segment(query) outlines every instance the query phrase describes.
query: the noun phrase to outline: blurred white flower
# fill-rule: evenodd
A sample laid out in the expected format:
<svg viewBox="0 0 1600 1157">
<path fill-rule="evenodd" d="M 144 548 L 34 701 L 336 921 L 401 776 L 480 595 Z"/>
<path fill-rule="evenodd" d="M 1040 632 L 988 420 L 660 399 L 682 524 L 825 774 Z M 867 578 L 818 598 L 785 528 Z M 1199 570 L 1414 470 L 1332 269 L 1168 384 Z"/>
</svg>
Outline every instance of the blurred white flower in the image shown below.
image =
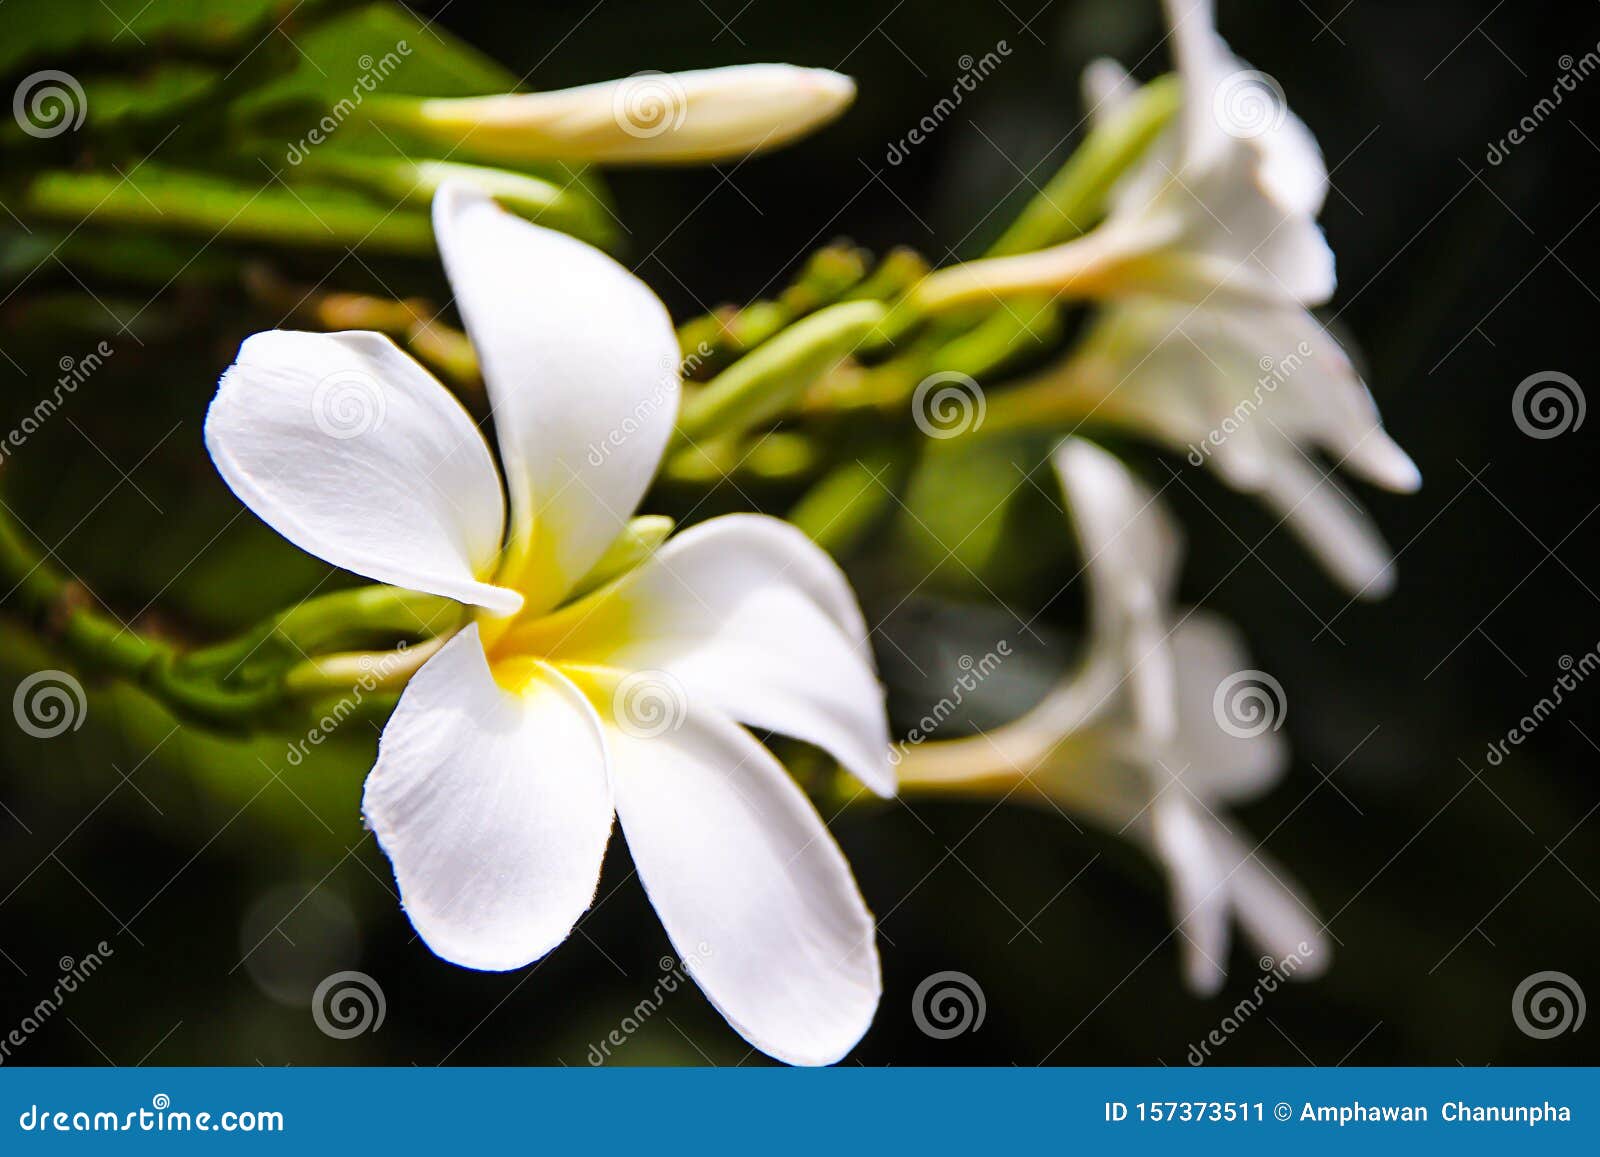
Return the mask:
<svg viewBox="0 0 1600 1157">
<path fill-rule="evenodd" d="M 1092 298 L 1105 304 L 1080 349 L 1064 364 L 1006 394 L 1010 411 L 1038 410 L 1122 425 L 1216 468 L 1229 485 L 1262 496 L 1345 586 L 1365 596 L 1382 596 L 1393 586 L 1392 557 L 1370 519 L 1315 457 L 1319 450 L 1375 485 L 1404 494 L 1421 486 L 1418 468 L 1385 432 L 1370 394 L 1342 348 L 1305 307 L 1326 302 L 1335 286 L 1333 257 L 1316 222 L 1328 189 L 1327 171 L 1314 137 L 1286 107 L 1276 84 L 1235 57 L 1214 28 L 1211 0 L 1165 0 L 1182 90 L 1180 116 L 1114 189 L 1106 221 L 1084 236 L 1048 250 L 957 267 L 931 297 L 954 302 L 1027 292 Z M 1133 90 L 1125 72 L 1112 61 L 1097 61 L 1084 74 L 1085 101 L 1098 119 L 1112 114 Z"/>
<path fill-rule="evenodd" d="M 221 382 L 207 419 L 206 441 L 221 474 L 245 504 L 298 547 L 357 574 L 475 606 L 476 620 L 442 646 L 411 679 L 385 729 L 364 794 L 363 813 L 394 866 L 402 901 L 421 938 L 441 957 L 471 968 L 505 971 L 531 963 L 565 940 L 593 899 L 615 814 L 638 873 L 678 953 L 716 1008 L 756 1047 L 790 1063 L 828 1063 L 843 1057 L 869 1026 L 882 989 L 872 921 L 843 856 L 809 800 L 765 747 L 734 720 L 799 737 L 828 751 L 876 792 L 893 794 L 884 709 L 859 608 L 840 570 L 794 526 L 754 514 L 714 518 L 668 540 L 620 575 L 569 601 L 627 524 L 655 471 L 677 414 L 679 349 L 666 310 L 644 284 L 596 249 L 508 214 L 479 193 L 447 184 L 434 202 L 435 227 L 446 269 L 488 385 L 510 505 L 509 521 L 493 456 L 469 414 L 421 367 L 380 334 L 264 332 L 247 340 Z M 315 398 L 327 380 L 380 401 L 383 420 L 337 440 L 324 433 Z"/>
<path fill-rule="evenodd" d="M 1259 949 L 1279 960 L 1294 954 L 1305 962 L 1297 976 L 1308 979 L 1326 969 L 1331 954 L 1319 921 L 1276 863 L 1241 839 L 1221 812 L 1228 806 L 1260 796 L 1280 779 L 1288 762 L 1285 742 L 1273 726 L 1241 728 L 1220 713 L 1219 688 L 1233 689 L 1241 672 L 1254 674 L 1238 632 L 1223 619 L 1194 609 L 1180 615 L 1172 602 L 1182 550 L 1180 535 L 1156 496 L 1109 453 L 1075 438 L 1057 450 L 1056 465 L 1085 560 L 1089 615 L 1088 651 L 1078 669 L 1021 718 L 983 735 L 907 748 L 900 766 L 900 783 L 907 790 L 997 795 L 1063 809 L 1140 843 L 1162 864 L 1168 876 L 1187 982 L 1204 995 L 1218 990 L 1225 978 L 1232 924 L 1236 919 Z"/>
<path fill-rule="evenodd" d="M 483 159 L 513 162 L 549 159 L 608 163 L 703 162 L 737 158 L 778 147 L 838 117 L 855 97 L 853 80 L 830 70 L 779 64 L 754 64 L 674 73 L 644 72 L 625 78 L 556 91 L 461 98 L 388 98 L 369 101 L 368 114 L 380 122 L 395 124 Z"/>
</svg>

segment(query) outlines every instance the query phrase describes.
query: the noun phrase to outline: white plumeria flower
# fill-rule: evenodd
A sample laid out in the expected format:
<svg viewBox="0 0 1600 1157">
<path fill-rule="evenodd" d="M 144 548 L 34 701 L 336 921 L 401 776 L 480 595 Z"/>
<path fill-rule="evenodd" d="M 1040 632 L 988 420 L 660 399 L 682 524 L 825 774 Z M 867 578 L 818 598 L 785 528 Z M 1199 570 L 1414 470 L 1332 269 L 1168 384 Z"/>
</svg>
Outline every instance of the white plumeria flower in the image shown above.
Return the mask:
<svg viewBox="0 0 1600 1157">
<path fill-rule="evenodd" d="M 1335 286 L 1333 257 L 1316 222 L 1328 189 L 1327 169 L 1311 132 L 1284 105 L 1276 83 L 1235 57 L 1214 28 L 1211 0 L 1165 0 L 1182 91 L 1180 116 L 1114 190 L 1107 219 L 1086 236 L 1045 251 L 976 264 L 955 290 L 968 297 L 1025 287 L 1092 297 L 1107 303 L 1077 355 L 1042 379 L 1018 386 L 1050 400 L 1040 404 L 1116 424 L 1158 439 L 1197 463 L 1212 463 L 1231 486 L 1261 495 L 1344 585 L 1366 596 L 1382 596 L 1393 586 L 1392 559 L 1367 515 L 1312 456 L 1319 449 L 1375 485 L 1400 493 L 1414 492 L 1422 482 L 1415 464 L 1385 432 L 1370 393 L 1344 351 L 1305 307 L 1326 302 Z M 1085 99 L 1097 119 L 1112 115 L 1134 89 L 1120 65 L 1099 60 L 1085 72 Z"/>
<path fill-rule="evenodd" d="M 685 967 L 736 1030 L 759 1049 L 791 1063 L 831 1063 L 847 1053 L 869 1026 L 881 991 L 873 922 L 841 852 L 803 791 L 739 721 L 817 744 L 880 795 L 894 793 L 881 688 L 874 675 L 862 615 L 840 570 L 788 523 L 754 514 L 717 517 L 674 537 L 634 569 L 573 601 L 563 602 L 623 529 L 656 469 L 678 410 L 678 347 L 667 311 L 645 285 L 596 249 L 508 214 L 477 193 L 446 185 L 434 203 L 435 228 L 448 275 L 487 382 L 510 505 L 509 526 L 494 458 L 466 410 L 422 368 L 379 334 L 266 332 L 249 338 L 221 382 L 207 419 L 206 442 L 222 476 L 252 511 L 303 550 L 367 578 L 462 601 L 476 616 L 412 677 L 385 729 L 364 793 L 363 814 L 393 864 L 403 903 L 420 936 L 441 957 L 472 969 L 510 970 L 536 960 L 565 940 L 593 899 L 615 811 L 641 879 Z M 330 425 L 328 406 L 365 396 L 368 418 L 358 433 Z"/>
<path fill-rule="evenodd" d="M 1114 190 L 1107 221 L 1093 232 L 1102 254 L 1100 276 L 1111 292 L 1157 293 L 1179 300 L 1206 302 L 1216 298 L 1268 307 L 1321 304 L 1331 297 L 1336 283 L 1333 256 L 1316 221 L 1327 195 L 1328 177 L 1320 151 L 1309 129 L 1287 109 L 1276 83 L 1235 56 L 1215 30 L 1212 0 L 1164 0 L 1181 89 L 1179 117 Z M 1107 118 L 1133 93 L 1125 73 L 1112 61 L 1098 61 L 1084 73 L 1085 98 L 1096 120 Z"/>
<path fill-rule="evenodd" d="M 1212 462 L 1230 485 L 1260 494 L 1345 585 L 1365 595 L 1384 595 L 1393 585 L 1392 561 L 1379 533 L 1357 503 L 1307 452 L 1318 448 L 1374 484 L 1403 494 L 1421 485 L 1418 469 L 1383 429 L 1370 393 L 1341 347 L 1304 307 L 1326 301 L 1334 289 L 1333 259 L 1316 224 L 1329 184 L 1319 148 L 1306 126 L 1285 107 L 1274 82 L 1237 59 L 1214 29 L 1210 0 L 1166 0 L 1183 88 L 1181 119 L 1126 180 L 1114 199 L 1111 231 L 1174 237 L 1161 257 L 1135 262 L 1133 291 L 1098 318 L 1077 367 L 1086 371 L 1078 388 L 1096 393 L 1097 416 L 1152 434 L 1197 462 Z M 1132 89 L 1119 66 L 1102 60 L 1085 72 L 1085 100 L 1100 118 L 1110 114 Z M 1141 280 L 1166 264 L 1172 271 L 1156 273 L 1148 292 Z"/>
<path fill-rule="evenodd" d="M 625 78 L 549 92 L 504 94 L 466 98 L 384 99 L 370 102 L 369 116 L 400 125 L 483 158 L 514 162 L 547 159 L 609 163 L 659 162 L 682 163 L 734 159 L 783 145 L 838 117 L 853 100 L 857 89 L 850 78 L 829 70 L 781 64 L 754 64 L 672 73 L 644 72 Z"/>
<path fill-rule="evenodd" d="M 1055 461 L 1085 558 L 1090 623 L 1087 655 L 1076 672 L 1018 720 L 982 735 L 909 749 L 900 766 L 902 785 L 990 793 L 1020 788 L 1014 798 L 1058 806 L 1142 844 L 1162 863 L 1169 879 L 1188 983 L 1201 994 L 1216 992 L 1225 978 L 1232 922 L 1236 919 L 1261 951 L 1280 961 L 1294 956 L 1301 979 L 1321 974 L 1331 960 L 1326 937 L 1311 910 L 1274 862 L 1240 838 L 1220 812 L 1268 791 L 1286 771 L 1287 747 L 1274 726 L 1282 716 L 1220 713 L 1218 691 L 1236 685 L 1241 674 L 1255 675 L 1238 632 L 1222 618 L 1194 610 L 1178 616 L 1173 601 L 1182 548 L 1180 534 L 1157 497 L 1109 453 L 1075 438 L 1058 449 Z"/>
</svg>

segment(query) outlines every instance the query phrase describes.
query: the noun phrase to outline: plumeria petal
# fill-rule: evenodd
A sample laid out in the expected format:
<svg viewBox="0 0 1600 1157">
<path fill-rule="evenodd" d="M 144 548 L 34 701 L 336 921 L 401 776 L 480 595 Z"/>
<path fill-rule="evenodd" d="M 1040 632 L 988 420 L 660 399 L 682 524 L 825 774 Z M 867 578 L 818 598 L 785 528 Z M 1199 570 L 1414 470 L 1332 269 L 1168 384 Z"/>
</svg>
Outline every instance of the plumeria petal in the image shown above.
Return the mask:
<svg viewBox="0 0 1600 1157">
<path fill-rule="evenodd" d="M 1368 599 L 1382 598 L 1393 589 L 1395 578 L 1393 559 L 1376 525 L 1352 496 L 1331 476 L 1293 450 L 1275 459 L 1270 478 L 1261 496 L 1332 575 L 1353 593 Z"/>
<path fill-rule="evenodd" d="M 549 609 L 584 575 L 626 525 L 658 465 L 678 409 L 679 377 L 677 339 L 665 308 L 648 287 L 609 257 L 580 241 L 514 217 L 477 192 L 448 182 L 434 199 L 434 224 L 444 263 L 487 383 L 512 505 L 513 522 L 506 580 L 528 595 L 530 611 Z"/>
<path fill-rule="evenodd" d="M 1248 286 L 1268 299 L 1281 295 L 1312 305 L 1331 297 L 1335 282 L 1333 256 L 1314 220 L 1325 196 L 1326 169 L 1311 133 L 1285 109 L 1275 84 L 1234 56 L 1215 30 L 1211 0 L 1165 0 L 1184 95 L 1180 165 L 1163 194 L 1172 212 L 1184 216 L 1187 245 L 1237 266 L 1225 280 Z"/>
<path fill-rule="evenodd" d="M 1148 299 L 1112 306 L 1091 331 L 1080 366 L 1101 367 L 1093 376 L 1078 374 L 1105 391 L 1088 402 L 1102 419 L 1154 438 L 1197 463 L 1211 465 L 1233 488 L 1261 494 L 1342 583 L 1376 598 L 1392 586 L 1388 551 L 1370 519 L 1350 495 L 1311 465 L 1307 455 L 1318 449 L 1373 483 L 1401 493 L 1416 490 L 1422 479 L 1415 465 L 1383 429 L 1373 399 L 1340 346 L 1304 309 L 1214 305 L 1200 309 Z"/>
<path fill-rule="evenodd" d="M 599 720 L 581 692 L 544 665 L 529 663 L 518 672 L 515 692 L 499 685 L 491 673 L 474 623 L 455 636 L 412 677 L 382 735 L 377 762 L 367 780 L 362 806 L 368 824 L 392 862 L 403 903 L 417 932 L 437 955 L 467 968 L 498 971 L 524 966 L 562 943 L 593 899 L 614 813 Z"/>
<path fill-rule="evenodd" d="M 1280 963 L 1291 956 L 1300 959 L 1295 975 L 1301 979 L 1311 979 L 1324 973 L 1331 963 L 1331 949 L 1323 925 L 1280 866 L 1258 850 L 1252 851 L 1218 819 L 1208 819 L 1208 836 L 1220 864 L 1226 869 L 1235 912 L 1254 945 Z"/>
<path fill-rule="evenodd" d="M 1091 622 L 1091 667 L 1101 654 L 1120 675 L 1121 691 L 1141 729 L 1155 740 L 1167 740 L 1176 728 L 1174 674 L 1166 644 L 1169 609 L 1182 552 L 1181 535 L 1157 497 L 1111 455 L 1083 439 L 1070 438 L 1056 450 L 1055 463 L 1082 548 L 1088 585 Z"/>
<path fill-rule="evenodd" d="M 1275 431 L 1296 440 L 1318 445 L 1339 460 L 1339 464 L 1378 486 L 1399 493 L 1412 493 L 1421 486 L 1421 475 L 1413 461 L 1384 431 L 1377 408 L 1361 376 L 1338 341 L 1312 314 L 1301 309 L 1218 311 L 1219 343 L 1230 348 L 1241 367 L 1250 360 L 1268 371 L 1259 379 L 1257 392 L 1266 421 Z"/>
<path fill-rule="evenodd" d="M 1176 783 L 1167 786 L 1150 804 L 1150 830 L 1154 850 L 1167 871 L 1172 892 L 1172 907 L 1180 941 L 1186 979 L 1193 990 L 1202 995 L 1214 994 L 1225 981 L 1230 941 L 1230 901 L 1227 872 L 1208 836 L 1203 809 Z"/>
<path fill-rule="evenodd" d="M 1183 547 L 1181 533 L 1159 499 L 1114 456 L 1083 438 L 1068 438 L 1056 449 L 1053 461 L 1069 501 L 1068 510 L 1083 549 L 1090 582 L 1112 597 L 1119 586 L 1130 584 L 1146 588 L 1160 603 L 1169 600 L 1176 583 Z"/>
<path fill-rule="evenodd" d="M 1088 117 L 1093 125 L 1097 126 L 1108 120 L 1130 100 L 1137 90 L 1137 84 L 1123 66 L 1114 59 L 1102 57 L 1090 62 L 1085 68 L 1081 78 L 1081 90 Z"/>
<path fill-rule="evenodd" d="M 1191 609 L 1173 632 L 1170 643 L 1177 672 L 1178 735 L 1173 745 L 1188 765 L 1182 779 L 1201 798 L 1230 803 L 1255 799 L 1271 788 L 1287 769 L 1289 754 L 1287 742 L 1271 724 L 1282 720 L 1277 715 L 1256 735 L 1253 728 L 1225 730 L 1218 716 L 1217 692 L 1230 678 L 1255 670 L 1239 630 L 1221 616 Z"/>
<path fill-rule="evenodd" d="M 245 340 L 234 364 L 224 373 L 206 419 L 205 440 L 215 464 L 230 488 L 255 514 L 302 550 L 361 576 L 507 613 L 515 612 L 523 601 L 516 592 L 483 582 L 494 570 L 503 531 L 503 500 L 493 461 L 470 416 L 444 387 L 383 335 L 363 332 L 332 334 L 268 331 Z"/>
<path fill-rule="evenodd" d="M 893 795 L 894 781 L 882 690 L 875 676 L 864 621 L 843 573 L 816 544 L 788 523 L 758 515 L 729 515 L 707 521 L 672 538 L 649 559 L 615 585 L 511 636 L 506 642 L 539 650 L 555 661 L 630 671 L 660 670 L 680 682 L 691 705 L 704 704 L 751 725 L 797 737 L 824 749 L 877 794 Z"/>
<path fill-rule="evenodd" d="M 1327 194 L 1327 171 L 1319 147 L 1306 125 L 1284 106 L 1274 83 L 1236 56 L 1216 31 L 1213 0 L 1164 0 L 1183 88 L 1185 160 L 1199 167 L 1226 163 L 1223 157 L 1244 147 L 1256 152 L 1263 189 L 1284 210 L 1311 218 L 1319 214 Z"/>
<path fill-rule="evenodd" d="M 691 710 L 678 729 L 639 739 L 614 726 L 608 733 L 618 815 L 640 878 L 680 957 L 713 1004 L 749 1043 L 784 1062 L 809 1065 L 834 1063 L 848 1053 L 869 1027 L 882 991 L 873 921 L 838 847 L 808 799 L 769 752 L 742 729 L 711 711 Z"/>
</svg>

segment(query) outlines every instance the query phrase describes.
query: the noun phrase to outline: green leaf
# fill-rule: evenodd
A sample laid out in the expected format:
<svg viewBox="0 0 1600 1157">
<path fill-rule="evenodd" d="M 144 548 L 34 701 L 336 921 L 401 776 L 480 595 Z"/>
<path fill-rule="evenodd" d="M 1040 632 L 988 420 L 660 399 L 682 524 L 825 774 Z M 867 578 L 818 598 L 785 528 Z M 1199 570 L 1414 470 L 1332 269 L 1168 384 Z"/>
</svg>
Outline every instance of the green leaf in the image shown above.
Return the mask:
<svg viewBox="0 0 1600 1157">
<path fill-rule="evenodd" d="M 259 27 L 274 24 L 291 12 L 302 21 L 325 0 L 227 0 L 29 0 L 6 0 L 4 7 L 6 35 L 0 39 L 0 75 L 15 72 L 26 62 L 45 61 L 58 68 L 63 58 L 79 52 L 120 53 L 148 57 L 158 50 L 176 48 L 214 53 L 244 40 Z"/>
<path fill-rule="evenodd" d="M 895 555 L 909 584 L 918 584 L 931 573 L 938 590 L 985 598 L 1018 596 L 1033 582 L 1063 566 L 1072 546 L 1067 518 L 1048 495 L 1056 486 L 1045 463 L 1048 441 L 1022 433 L 971 441 L 963 439 L 929 444 L 906 492 Z"/>
<path fill-rule="evenodd" d="M 195 104 L 212 91 L 223 76 L 223 70 L 217 66 L 170 61 L 136 77 L 116 75 L 85 78 L 83 85 L 92 118 L 87 124 L 97 131 L 116 127 L 128 121 L 147 121 L 170 117 Z"/>
</svg>

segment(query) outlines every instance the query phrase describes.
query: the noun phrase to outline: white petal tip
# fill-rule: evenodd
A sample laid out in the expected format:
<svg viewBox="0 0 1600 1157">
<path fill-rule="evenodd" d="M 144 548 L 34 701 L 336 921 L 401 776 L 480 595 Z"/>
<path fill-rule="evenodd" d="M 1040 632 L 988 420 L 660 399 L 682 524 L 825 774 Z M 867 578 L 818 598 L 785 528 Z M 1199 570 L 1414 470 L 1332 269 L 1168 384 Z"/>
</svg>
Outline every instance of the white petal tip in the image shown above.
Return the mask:
<svg viewBox="0 0 1600 1157">
<path fill-rule="evenodd" d="M 463 597 L 473 605 L 481 607 L 495 615 L 505 617 L 517 614 L 523 607 L 525 600 L 522 594 L 514 590 L 485 583 L 480 583 L 463 593 Z"/>
<path fill-rule="evenodd" d="M 1409 455 L 1381 431 L 1378 436 L 1381 440 L 1364 465 L 1364 474 L 1376 485 L 1395 493 L 1410 494 L 1418 491 L 1422 484 L 1422 476 L 1419 469 Z"/>
<path fill-rule="evenodd" d="M 458 179 L 447 179 L 441 183 L 435 192 L 432 203 L 432 215 L 435 232 L 439 231 L 441 222 L 455 217 L 466 208 L 490 201 L 489 196 L 480 189 Z"/>
<path fill-rule="evenodd" d="M 894 799 L 898 793 L 898 786 L 896 773 L 892 767 L 887 768 L 870 776 L 864 775 L 859 771 L 852 772 L 855 778 L 874 795 L 882 799 Z"/>
<path fill-rule="evenodd" d="M 804 70 L 806 80 L 818 96 L 833 104 L 840 111 L 854 101 L 858 90 L 853 78 L 827 69 L 811 68 Z"/>
<path fill-rule="evenodd" d="M 1397 583 L 1397 578 L 1394 566 L 1392 562 L 1385 565 L 1363 581 L 1359 581 L 1359 576 L 1351 578 L 1349 585 L 1353 587 L 1353 593 L 1359 598 L 1365 601 L 1377 601 L 1388 597 L 1393 591 Z"/>
<path fill-rule="evenodd" d="M 528 966 L 547 955 L 567 939 L 570 932 L 551 942 L 506 947 L 488 945 L 469 940 L 460 940 L 431 928 L 432 923 L 424 913 L 413 913 L 408 910 L 407 915 L 419 937 L 432 953 L 446 962 L 469 970 L 485 972 L 509 972 Z"/>
<path fill-rule="evenodd" d="M 1332 964 L 1332 950 L 1326 943 L 1318 941 L 1309 953 L 1301 955 L 1299 964 L 1292 974 L 1292 979 L 1302 982 L 1308 982 L 1318 980 L 1328 973 Z"/>
<path fill-rule="evenodd" d="M 1111 115 L 1133 91 L 1133 80 L 1120 63 L 1110 57 L 1100 57 L 1092 61 L 1086 66 L 1082 75 L 1081 85 L 1084 101 L 1091 116 L 1098 118 Z"/>
<path fill-rule="evenodd" d="M 1224 986 L 1226 979 L 1225 967 L 1200 958 L 1197 953 L 1195 958 L 1185 963 L 1184 973 L 1186 986 L 1197 998 L 1208 999 L 1217 995 Z"/>
<path fill-rule="evenodd" d="M 841 763 L 842 768 L 875 795 L 884 799 L 893 799 L 898 793 L 898 766 L 892 754 L 886 732 L 879 743 L 875 744 L 876 751 L 882 753 L 876 759 L 868 759 L 863 755 L 848 763 Z"/>
</svg>

